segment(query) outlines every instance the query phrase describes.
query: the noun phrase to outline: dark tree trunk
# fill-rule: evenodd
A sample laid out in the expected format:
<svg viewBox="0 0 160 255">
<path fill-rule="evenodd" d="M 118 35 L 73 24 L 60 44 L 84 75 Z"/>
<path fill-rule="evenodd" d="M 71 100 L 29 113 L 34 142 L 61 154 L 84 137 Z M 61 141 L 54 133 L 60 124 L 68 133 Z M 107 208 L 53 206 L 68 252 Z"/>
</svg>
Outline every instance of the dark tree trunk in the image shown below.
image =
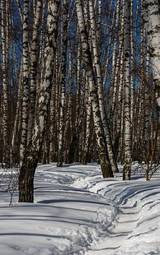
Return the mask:
<svg viewBox="0 0 160 255">
<path fill-rule="evenodd" d="M 19 202 L 33 202 L 34 196 L 34 177 L 35 171 L 37 164 L 37 159 L 36 161 L 33 157 L 30 161 L 28 158 L 27 162 L 24 163 L 26 164 L 23 164 L 20 170 L 19 179 Z"/>
<path fill-rule="evenodd" d="M 70 164 L 76 161 L 75 158 L 77 153 L 75 152 L 77 152 L 78 144 L 79 141 L 77 136 L 75 135 L 77 134 L 74 134 L 72 140 L 71 144 L 70 145 L 68 156 L 68 163 Z"/>
</svg>

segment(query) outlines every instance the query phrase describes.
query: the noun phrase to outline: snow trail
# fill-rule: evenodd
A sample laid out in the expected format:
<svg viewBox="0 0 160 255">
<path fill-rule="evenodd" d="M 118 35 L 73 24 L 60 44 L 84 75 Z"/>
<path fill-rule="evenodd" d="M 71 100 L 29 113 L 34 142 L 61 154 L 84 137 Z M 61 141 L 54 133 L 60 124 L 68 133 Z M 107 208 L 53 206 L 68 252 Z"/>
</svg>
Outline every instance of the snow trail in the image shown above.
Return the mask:
<svg viewBox="0 0 160 255">
<path fill-rule="evenodd" d="M 109 198 L 113 197 L 113 204 L 117 206 L 117 214 L 111 225 L 107 228 L 105 234 L 99 238 L 99 240 L 92 243 L 85 255 L 129 255 L 155 254 L 160 255 L 160 239 L 158 235 L 160 231 L 160 225 L 158 221 L 160 217 L 159 209 L 158 209 L 160 202 L 160 197 L 159 193 L 160 189 L 160 181 L 154 181 L 148 182 L 142 181 L 134 182 L 136 181 L 124 182 L 113 182 L 107 186 L 106 188 L 103 181 L 93 183 L 89 189 L 93 191 L 103 195 Z M 159 226 L 155 226 L 156 223 Z"/>
<path fill-rule="evenodd" d="M 138 217 L 139 212 L 137 206 L 127 206 L 127 204 L 119 207 L 118 212 L 116 217 L 113 221 L 110 227 L 106 230 L 105 237 L 102 236 L 98 242 L 92 244 L 88 251 L 87 253 L 86 251 L 86 255 L 104 255 L 106 250 L 107 254 L 108 255 L 113 254 L 117 254 L 117 250 L 125 243 L 128 238 L 132 233 L 133 230 L 137 223 Z"/>
<path fill-rule="evenodd" d="M 0 255 L 104 255 L 143 255 L 160 254 L 160 183 L 159 176 L 149 183 L 142 180 L 134 180 L 127 182 L 121 182 L 121 175 L 114 179 L 102 179 L 100 169 L 97 165 L 90 165 L 84 166 L 76 164 L 71 166 L 65 166 L 61 168 L 57 168 L 55 164 L 51 164 L 38 167 L 35 180 L 35 204 L 26 203 L 22 204 L 17 203 L 17 191 L 13 199 L 13 206 L 9 208 L 9 194 L 6 190 L 6 184 L 2 185 L 0 191 Z M 8 171 L 7 178 L 10 175 Z"/>
</svg>

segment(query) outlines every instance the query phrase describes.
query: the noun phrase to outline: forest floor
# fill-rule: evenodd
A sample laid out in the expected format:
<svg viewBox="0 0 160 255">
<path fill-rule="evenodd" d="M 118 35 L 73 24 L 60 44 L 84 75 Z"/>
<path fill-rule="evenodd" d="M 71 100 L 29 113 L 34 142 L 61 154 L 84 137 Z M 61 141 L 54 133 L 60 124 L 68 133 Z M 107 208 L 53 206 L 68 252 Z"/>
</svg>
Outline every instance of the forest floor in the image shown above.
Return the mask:
<svg viewBox="0 0 160 255">
<path fill-rule="evenodd" d="M 121 179 L 121 174 L 117 174 L 116 178 L 107 180 L 102 178 L 99 166 L 92 164 L 85 166 L 76 164 L 59 168 L 54 164 L 44 165 L 40 165 L 37 170 L 35 180 L 35 203 L 17 203 L 17 191 L 12 192 L 16 185 L 16 170 L 1 170 L 0 181 L 0 255 L 102 255 L 151 255 L 160 254 L 160 176 L 158 172 L 149 183 L 144 180 L 144 175 L 137 163 L 134 163 L 132 168 L 133 174 L 133 180 L 123 182 Z M 9 200 L 13 194 L 12 201 Z"/>
</svg>

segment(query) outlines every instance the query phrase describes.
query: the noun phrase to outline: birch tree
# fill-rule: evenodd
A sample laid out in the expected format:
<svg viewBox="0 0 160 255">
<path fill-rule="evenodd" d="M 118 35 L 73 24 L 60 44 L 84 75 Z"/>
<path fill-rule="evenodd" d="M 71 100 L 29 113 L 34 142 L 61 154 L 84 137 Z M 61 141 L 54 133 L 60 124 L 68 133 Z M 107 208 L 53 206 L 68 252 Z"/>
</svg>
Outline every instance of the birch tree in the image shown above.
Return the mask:
<svg viewBox="0 0 160 255">
<path fill-rule="evenodd" d="M 67 41 L 68 19 L 68 8 L 69 8 L 67 0 L 65 0 L 63 1 L 62 10 L 62 36 L 61 34 L 62 40 L 61 44 L 62 42 L 61 65 L 61 75 L 60 90 L 61 94 L 60 103 L 60 116 L 59 135 L 59 141 L 58 157 L 58 161 L 57 165 L 60 166 L 62 166 L 63 162 L 63 156 L 64 134 L 65 111 L 65 108 L 64 110 L 65 103 L 65 99 L 66 81 L 66 77 L 67 59 L 67 47 L 68 39 Z"/>
<path fill-rule="evenodd" d="M 25 151 L 27 144 L 28 122 L 28 120 L 29 114 L 28 116 L 29 108 L 29 95 L 30 91 L 29 82 L 29 0 L 24 0 L 23 7 L 23 47 L 22 66 L 22 88 L 23 92 L 22 97 L 22 117 L 21 121 L 22 125 L 21 132 L 20 154 L 20 161 L 22 165 L 22 162 L 24 157 Z"/>
<path fill-rule="evenodd" d="M 153 73 L 153 77 L 155 85 L 156 100 L 157 102 L 158 107 L 160 108 L 160 4 L 158 0 L 153 0 L 155 1 L 149 0 L 143 0 L 143 15 L 145 23 L 145 27 L 147 31 L 148 38 L 148 42 L 150 47 L 150 54 L 152 65 Z"/>
<path fill-rule="evenodd" d="M 42 12 L 43 2 L 42 0 L 38 0 L 36 4 L 35 11 L 34 9 L 35 13 L 33 23 L 33 28 L 31 45 L 30 56 L 30 73 L 29 71 L 30 77 L 30 89 L 29 108 L 29 120 L 28 127 L 28 141 L 29 143 L 32 136 L 34 125 L 35 116 L 36 100 L 36 92 L 37 82 L 37 72 L 39 60 L 40 50 L 40 36 L 42 16 Z"/>
<path fill-rule="evenodd" d="M 91 41 L 93 52 L 93 68 L 95 69 L 96 77 L 98 88 L 98 95 L 100 111 L 101 117 L 105 135 L 107 148 L 109 158 L 110 162 L 113 172 L 118 172 L 118 168 L 114 157 L 112 143 L 110 135 L 109 128 L 107 122 L 107 118 L 104 106 L 104 95 L 101 68 L 100 63 L 100 59 L 98 47 L 98 31 L 96 23 L 95 15 L 94 10 L 94 5 L 93 0 L 89 0 L 89 5 L 90 23 L 91 37 Z"/>
<path fill-rule="evenodd" d="M 131 161 L 132 163 L 131 154 L 131 114 L 130 110 L 131 104 L 131 57 L 131 8 L 131 0 L 127 0 L 124 4 L 124 14 L 125 12 L 124 20 L 124 164 L 123 175 L 123 179 L 130 179 L 131 171 Z"/>
<path fill-rule="evenodd" d="M 8 92 L 9 92 L 8 82 L 7 73 L 8 53 L 8 22 L 7 18 L 8 10 L 8 1 L 3 0 L 0 2 L 1 12 L 1 37 L 2 57 L 2 126 L 3 134 L 2 132 L 3 138 L 3 159 L 2 159 L 5 166 L 9 166 L 10 157 L 9 140 L 9 110 L 8 106 L 9 102 L 9 96 Z"/>
<path fill-rule="evenodd" d="M 113 176 L 113 175 L 110 163 L 108 158 L 106 145 L 103 126 L 100 112 L 99 105 L 97 90 L 97 86 L 93 71 L 93 65 L 92 58 L 89 46 L 88 37 L 85 25 L 84 15 L 83 11 L 82 2 L 81 0 L 76 0 L 76 7 L 78 22 L 79 31 L 81 39 L 81 43 L 83 59 L 85 64 L 86 73 L 88 77 L 89 83 L 89 87 L 93 113 L 94 125 L 96 136 L 98 149 L 98 153 L 101 167 L 102 171 L 103 177 L 109 177 Z"/>
<path fill-rule="evenodd" d="M 53 71 L 55 57 L 57 41 L 58 19 L 59 11 L 58 13 L 59 8 L 60 0 L 49 0 L 48 3 L 47 29 L 47 34 L 46 32 L 47 39 L 44 54 L 44 75 L 42 81 L 40 85 L 40 92 L 38 100 L 38 111 L 37 109 L 38 114 L 35 125 L 34 131 L 31 142 L 28 146 L 26 150 L 25 156 L 23 160 L 22 165 L 20 169 L 19 180 L 19 202 L 33 202 L 34 196 L 33 198 L 34 192 L 34 176 L 37 165 L 42 147 L 43 140 L 48 109 L 50 101 L 52 87 Z"/>
</svg>

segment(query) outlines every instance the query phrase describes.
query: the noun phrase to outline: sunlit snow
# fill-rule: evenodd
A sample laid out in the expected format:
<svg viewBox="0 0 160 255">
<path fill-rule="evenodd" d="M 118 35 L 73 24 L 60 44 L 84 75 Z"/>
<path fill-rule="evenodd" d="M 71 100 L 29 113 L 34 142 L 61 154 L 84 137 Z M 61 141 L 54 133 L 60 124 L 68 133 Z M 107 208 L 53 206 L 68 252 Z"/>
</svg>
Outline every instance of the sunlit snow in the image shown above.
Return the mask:
<svg viewBox="0 0 160 255">
<path fill-rule="evenodd" d="M 54 164 L 38 166 L 35 181 L 35 204 L 17 204 L 17 191 L 12 194 L 12 190 L 16 185 L 16 170 L 4 171 L 0 171 L 1 180 L 0 187 L 1 204 L 0 205 L 0 255 L 83 255 L 133 255 L 160 254 L 160 181 L 158 173 L 149 183 L 145 181 L 142 173 L 135 163 L 133 166 L 134 175 L 133 180 L 122 182 L 120 173 L 115 179 L 103 180 L 98 166 L 94 164 L 84 166 L 76 164 L 59 168 Z M 9 208 L 10 198 L 13 194 L 12 204 Z M 9 180 L 12 175 L 12 181 Z"/>
</svg>

